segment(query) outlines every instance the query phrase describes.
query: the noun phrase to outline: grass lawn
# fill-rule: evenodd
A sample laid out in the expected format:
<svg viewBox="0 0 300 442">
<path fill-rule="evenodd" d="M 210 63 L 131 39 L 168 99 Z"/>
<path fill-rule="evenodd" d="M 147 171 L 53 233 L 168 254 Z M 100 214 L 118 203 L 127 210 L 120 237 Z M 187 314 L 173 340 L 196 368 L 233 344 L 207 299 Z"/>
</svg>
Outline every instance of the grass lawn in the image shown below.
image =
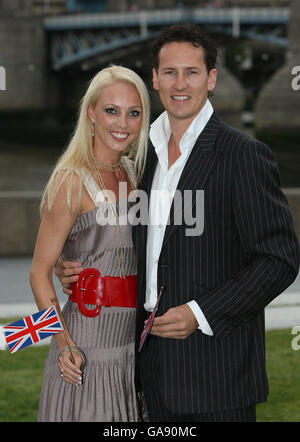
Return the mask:
<svg viewBox="0 0 300 442">
<path fill-rule="evenodd" d="M 11 355 L 8 350 L 0 352 L 0 422 L 35 422 L 37 419 L 37 414 L 43 371 L 45 360 L 49 350 L 49 346 L 32 346 Z"/>
<path fill-rule="evenodd" d="M 291 334 L 291 329 L 285 330 L 274 330 L 266 332 L 266 347 L 267 369 L 269 381 L 269 387 L 270 391 L 268 401 L 257 406 L 257 421 L 264 422 L 300 422 L 300 350 L 293 350 L 291 346 L 292 339 L 296 336 Z"/>
<path fill-rule="evenodd" d="M 300 422 L 300 350 L 296 351 L 291 348 L 291 343 L 293 336 L 290 329 L 270 331 L 266 333 L 267 367 L 269 377 L 270 393 L 268 402 L 257 405 L 257 422 Z M 48 350 L 48 346 L 33 346 L 11 355 L 8 350 L 0 352 L 0 422 L 36 422 L 38 405 L 44 365 Z M 0 320 L 2 324 L 7 322 Z"/>
</svg>

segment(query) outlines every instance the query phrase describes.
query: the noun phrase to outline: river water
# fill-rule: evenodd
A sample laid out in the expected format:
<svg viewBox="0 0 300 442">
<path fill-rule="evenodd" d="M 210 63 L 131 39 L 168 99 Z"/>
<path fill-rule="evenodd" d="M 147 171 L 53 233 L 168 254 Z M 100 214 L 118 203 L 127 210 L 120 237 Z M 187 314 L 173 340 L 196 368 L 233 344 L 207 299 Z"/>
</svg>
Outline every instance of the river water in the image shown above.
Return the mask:
<svg viewBox="0 0 300 442">
<path fill-rule="evenodd" d="M 13 141 L 5 141 L 0 139 L 0 191 L 13 190 L 32 190 L 37 191 L 43 189 L 48 179 L 57 159 L 64 148 L 63 141 L 52 145 L 47 138 L 47 143 L 37 142 L 36 141 L 23 143 L 21 134 Z M 268 143 L 272 149 L 278 162 L 282 187 L 300 187 L 300 153 L 299 144 L 291 143 L 283 141 L 280 145 L 274 141 L 275 147 Z M 241 121 L 241 115 L 222 115 L 223 119 L 230 124 L 251 135 L 254 136 L 254 129 L 250 126 L 244 126 Z M 71 128 L 66 131 L 64 139 L 68 138 Z"/>
</svg>

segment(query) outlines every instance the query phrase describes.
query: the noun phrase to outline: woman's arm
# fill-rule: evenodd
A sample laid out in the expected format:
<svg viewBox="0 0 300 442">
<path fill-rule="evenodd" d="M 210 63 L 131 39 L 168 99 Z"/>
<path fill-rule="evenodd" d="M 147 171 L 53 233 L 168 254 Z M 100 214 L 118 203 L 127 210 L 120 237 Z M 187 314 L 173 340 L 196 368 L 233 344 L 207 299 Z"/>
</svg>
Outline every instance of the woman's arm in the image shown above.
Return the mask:
<svg viewBox="0 0 300 442">
<path fill-rule="evenodd" d="M 52 305 L 51 298 L 55 298 L 58 303 L 53 283 L 52 276 L 54 266 L 62 252 L 63 246 L 70 231 L 76 219 L 78 211 L 75 207 L 75 205 L 78 200 L 78 179 L 76 175 L 73 179 L 72 197 L 71 201 L 75 201 L 72 214 L 67 206 L 67 186 L 65 178 L 61 185 L 56 197 L 51 211 L 44 207 L 40 226 L 37 238 L 30 274 L 30 280 L 35 300 L 39 310 L 47 308 Z M 79 369 L 82 361 L 80 355 L 74 353 L 75 365 L 72 362 L 70 352 L 65 352 L 60 359 L 60 367 L 64 372 L 64 379 L 72 383 L 79 383 L 78 377 L 81 373 Z M 55 335 L 56 342 L 60 350 L 67 346 L 66 341 L 63 333 Z M 71 347 L 76 345 L 66 328 L 65 334 Z"/>
</svg>

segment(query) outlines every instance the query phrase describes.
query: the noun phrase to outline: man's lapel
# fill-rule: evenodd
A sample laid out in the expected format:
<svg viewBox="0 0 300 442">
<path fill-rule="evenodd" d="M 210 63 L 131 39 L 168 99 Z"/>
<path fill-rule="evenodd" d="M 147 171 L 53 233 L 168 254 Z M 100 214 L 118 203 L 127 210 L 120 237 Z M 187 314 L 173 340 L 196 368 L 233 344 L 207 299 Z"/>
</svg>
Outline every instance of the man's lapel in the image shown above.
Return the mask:
<svg viewBox="0 0 300 442">
<path fill-rule="evenodd" d="M 170 237 L 179 226 L 180 220 L 184 221 L 184 216 L 183 212 L 184 208 L 183 200 L 184 194 L 184 190 L 192 190 L 189 193 L 190 199 L 196 190 L 203 190 L 211 174 L 215 167 L 218 153 L 215 144 L 217 134 L 223 123 L 221 119 L 214 112 L 204 129 L 199 136 L 192 150 L 181 175 L 177 188 L 177 191 L 181 192 L 182 206 L 177 203 L 174 210 L 174 199 L 170 211 L 170 221 L 166 228 L 162 247 L 164 247 Z"/>
<path fill-rule="evenodd" d="M 139 187 L 141 191 L 146 193 L 147 199 L 147 207 L 149 213 L 149 205 L 151 188 L 154 175 L 158 159 L 153 146 L 149 142 L 149 146 L 147 156 L 147 160 L 144 173 Z M 142 223 L 136 226 L 136 233 L 139 239 L 139 246 L 136 251 L 138 258 L 138 262 L 145 264 L 146 244 L 147 240 L 148 226 L 148 222 L 149 220 L 147 215 L 147 220 L 146 224 Z"/>
<path fill-rule="evenodd" d="M 146 187 L 145 189 L 147 193 L 148 197 L 148 207 L 149 205 L 150 196 L 152 184 L 158 160 L 158 158 L 153 146 L 151 145 L 149 148 L 147 161 L 147 165 L 146 169 L 145 174 L 147 177 Z"/>
</svg>

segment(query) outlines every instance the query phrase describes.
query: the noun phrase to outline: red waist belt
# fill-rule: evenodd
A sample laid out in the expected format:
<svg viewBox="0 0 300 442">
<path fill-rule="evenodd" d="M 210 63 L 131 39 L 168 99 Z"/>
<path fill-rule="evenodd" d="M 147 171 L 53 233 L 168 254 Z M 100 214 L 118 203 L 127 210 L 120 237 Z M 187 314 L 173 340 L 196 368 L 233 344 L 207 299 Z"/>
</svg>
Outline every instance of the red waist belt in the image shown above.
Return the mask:
<svg viewBox="0 0 300 442">
<path fill-rule="evenodd" d="M 108 307 L 115 306 L 136 308 L 137 275 L 127 276 L 125 278 L 108 276 L 102 277 L 99 271 L 95 268 L 87 268 L 80 273 L 78 281 L 71 284 L 72 294 L 69 298 L 69 300 L 78 304 L 79 309 L 83 315 L 90 317 L 94 317 L 99 314 L 102 306 Z M 97 305 L 95 309 L 88 309 L 85 304 Z"/>
</svg>

